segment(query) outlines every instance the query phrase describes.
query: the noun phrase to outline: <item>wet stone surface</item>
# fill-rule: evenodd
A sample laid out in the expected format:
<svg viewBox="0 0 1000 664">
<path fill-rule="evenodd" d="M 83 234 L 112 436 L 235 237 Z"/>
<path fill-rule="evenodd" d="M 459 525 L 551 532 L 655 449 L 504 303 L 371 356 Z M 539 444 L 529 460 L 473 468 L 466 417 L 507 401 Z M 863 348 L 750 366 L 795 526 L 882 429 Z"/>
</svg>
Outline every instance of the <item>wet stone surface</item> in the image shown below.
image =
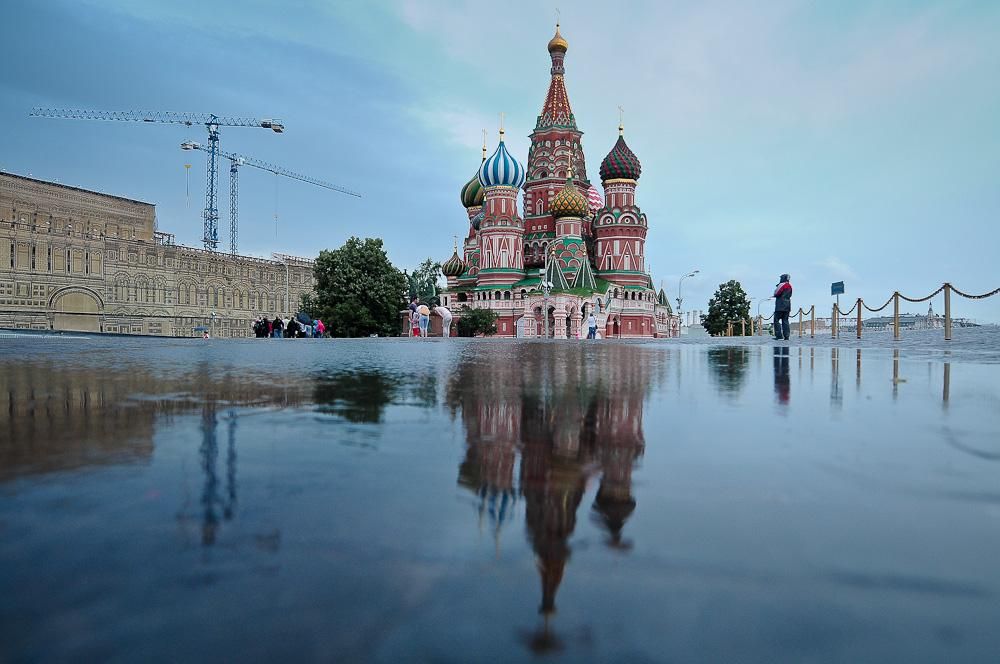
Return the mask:
<svg viewBox="0 0 1000 664">
<path fill-rule="evenodd" d="M 934 336 L 854 341 L 802 340 L 776 346 L 762 339 L 648 343 L 370 340 L 189 340 L 35 337 L 0 339 L 0 661 L 169 661 L 270 659 L 344 661 L 603 661 L 886 662 L 995 661 L 1000 648 L 1000 341 L 994 331 L 957 330 L 951 347 Z"/>
</svg>

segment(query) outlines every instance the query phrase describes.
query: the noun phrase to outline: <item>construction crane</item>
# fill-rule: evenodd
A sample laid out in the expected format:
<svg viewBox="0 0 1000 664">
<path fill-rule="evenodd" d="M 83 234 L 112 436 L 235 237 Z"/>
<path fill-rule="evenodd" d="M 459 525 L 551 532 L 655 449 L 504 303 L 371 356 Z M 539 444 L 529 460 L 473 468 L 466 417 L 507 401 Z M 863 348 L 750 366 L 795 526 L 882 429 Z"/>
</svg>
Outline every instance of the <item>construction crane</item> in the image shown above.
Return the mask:
<svg viewBox="0 0 1000 664">
<path fill-rule="evenodd" d="M 214 114 L 161 111 L 101 111 L 87 110 L 34 108 L 28 116 L 48 118 L 176 124 L 188 126 L 203 125 L 208 130 L 207 167 L 206 204 L 203 214 L 204 222 L 204 231 L 203 242 L 206 249 L 216 251 L 218 244 L 218 211 L 217 204 L 219 139 L 220 127 L 256 127 L 270 129 L 276 133 L 282 133 L 285 125 L 279 120 L 218 116 Z"/>
<path fill-rule="evenodd" d="M 314 178 L 296 173 L 279 166 L 251 157 L 218 150 L 218 156 L 230 160 L 230 253 L 236 256 L 238 241 L 238 179 L 239 167 L 245 165 L 279 175 L 343 193 L 352 196 L 361 197 L 360 193 Z M 183 150 L 198 150 L 210 152 L 211 148 L 192 141 L 186 141 L 180 145 Z"/>
</svg>

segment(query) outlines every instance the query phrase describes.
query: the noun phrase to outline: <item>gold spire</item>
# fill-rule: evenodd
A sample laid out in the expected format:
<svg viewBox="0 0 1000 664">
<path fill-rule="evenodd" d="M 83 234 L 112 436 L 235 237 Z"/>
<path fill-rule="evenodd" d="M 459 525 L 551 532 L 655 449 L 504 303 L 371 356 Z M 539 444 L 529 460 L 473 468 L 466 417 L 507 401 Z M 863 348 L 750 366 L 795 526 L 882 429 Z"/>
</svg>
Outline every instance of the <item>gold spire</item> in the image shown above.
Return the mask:
<svg viewBox="0 0 1000 664">
<path fill-rule="evenodd" d="M 557 50 L 565 53 L 568 49 L 568 43 L 561 35 L 559 30 L 560 26 L 559 22 L 557 20 L 555 34 L 549 42 L 548 45 L 548 50 L 550 53 Z"/>
<path fill-rule="evenodd" d="M 487 135 L 487 130 L 484 128 L 482 131 L 483 136 L 482 155 L 482 161 L 485 161 L 487 157 L 487 145 L 486 141 Z"/>
<path fill-rule="evenodd" d="M 624 111 L 622 106 L 618 106 L 619 113 L 620 117 L 619 128 L 619 135 L 623 137 L 623 119 Z"/>
<path fill-rule="evenodd" d="M 502 111 L 500 114 L 499 133 L 501 143 L 504 137 L 505 130 L 504 129 L 504 114 Z"/>
<path fill-rule="evenodd" d="M 457 255 L 457 235 L 453 235 L 453 250 Z"/>
</svg>

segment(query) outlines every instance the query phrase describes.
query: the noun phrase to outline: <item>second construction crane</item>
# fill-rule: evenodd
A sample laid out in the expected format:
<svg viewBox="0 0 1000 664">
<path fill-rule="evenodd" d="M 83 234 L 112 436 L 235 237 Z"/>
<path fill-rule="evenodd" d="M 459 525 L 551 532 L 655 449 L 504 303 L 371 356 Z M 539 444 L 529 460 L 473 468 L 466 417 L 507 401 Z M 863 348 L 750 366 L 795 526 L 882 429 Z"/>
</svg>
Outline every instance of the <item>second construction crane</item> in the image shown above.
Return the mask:
<svg viewBox="0 0 1000 664">
<path fill-rule="evenodd" d="M 238 179 L 239 167 L 245 165 L 279 175 L 356 197 L 362 196 L 358 193 L 337 185 L 290 171 L 282 167 L 248 156 L 218 150 L 218 156 L 230 160 L 230 253 L 236 256 L 238 244 Z M 210 152 L 210 148 L 193 141 L 186 141 L 180 145 L 183 150 L 198 150 Z"/>
<path fill-rule="evenodd" d="M 218 167 L 217 158 L 220 153 L 219 144 L 219 131 L 221 126 L 242 127 L 256 127 L 270 129 L 276 133 L 283 133 L 284 125 L 280 120 L 219 116 L 214 114 L 161 111 L 112 111 L 36 108 L 31 111 L 30 116 L 47 118 L 151 123 L 192 125 L 203 125 L 207 129 L 209 142 L 207 164 L 206 205 L 204 212 L 204 231 L 203 242 L 206 249 L 216 251 L 218 243 L 218 220 L 217 197 Z"/>
</svg>

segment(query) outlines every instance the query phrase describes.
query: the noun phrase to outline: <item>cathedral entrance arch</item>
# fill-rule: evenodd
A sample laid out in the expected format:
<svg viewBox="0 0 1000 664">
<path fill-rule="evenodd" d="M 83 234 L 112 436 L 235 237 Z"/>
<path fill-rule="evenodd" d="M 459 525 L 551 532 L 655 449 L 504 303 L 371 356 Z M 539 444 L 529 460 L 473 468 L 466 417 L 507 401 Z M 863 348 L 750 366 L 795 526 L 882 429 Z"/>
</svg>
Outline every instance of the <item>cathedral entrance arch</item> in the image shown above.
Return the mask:
<svg viewBox="0 0 1000 664">
<path fill-rule="evenodd" d="M 96 332 L 101 332 L 101 314 L 103 310 L 103 302 L 98 294 L 89 288 L 79 287 L 68 287 L 55 292 L 50 298 L 48 308 L 54 330 Z"/>
</svg>

